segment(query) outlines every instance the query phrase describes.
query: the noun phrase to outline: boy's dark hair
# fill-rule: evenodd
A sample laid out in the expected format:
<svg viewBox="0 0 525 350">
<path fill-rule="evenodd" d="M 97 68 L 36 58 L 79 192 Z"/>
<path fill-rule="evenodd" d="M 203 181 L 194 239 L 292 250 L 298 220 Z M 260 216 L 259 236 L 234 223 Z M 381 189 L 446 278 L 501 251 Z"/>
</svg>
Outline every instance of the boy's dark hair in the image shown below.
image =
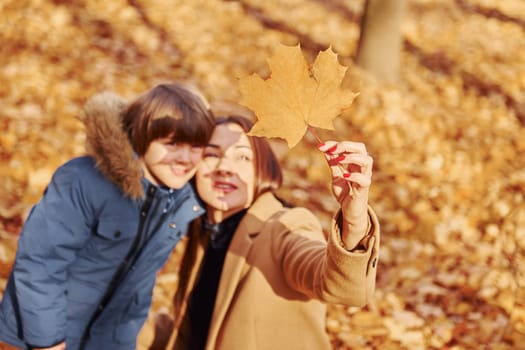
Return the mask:
<svg viewBox="0 0 525 350">
<path fill-rule="evenodd" d="M 208 142 L 214 127 L 214 117 L 205 100 L 191 86 L 181 83 L 159 84 L 141 95 L 126 108 L 123 113 L 123 127 L 135 152 L 140 156 L 144 155 L 152 141 L 162 138 L 170 137 L 174 142 L 185 143 L 197 146 L 205 146 Z"/>
</svg>

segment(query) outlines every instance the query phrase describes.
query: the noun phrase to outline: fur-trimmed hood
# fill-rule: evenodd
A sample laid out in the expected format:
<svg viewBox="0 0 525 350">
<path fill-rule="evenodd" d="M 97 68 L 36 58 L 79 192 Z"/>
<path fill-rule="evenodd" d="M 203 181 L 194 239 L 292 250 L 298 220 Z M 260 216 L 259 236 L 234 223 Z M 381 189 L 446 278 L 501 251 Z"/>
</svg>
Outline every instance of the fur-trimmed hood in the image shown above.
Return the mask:
<svg viewBox="0 0 525 350">
<path fill-rule="evenodd" d="M 122 128 L 122 112 L 128 103 L 122 97 L 110 92 L 103 92 L 92 97 L 84 104 L 84 112 L 79 119 L 84 123 L 86 131 L 86 152 L 95 159 L 97 166 L 104 175 L 123 190 L 125 194 L 135 199 L 142 198 L 144 194 L 142 183 L 142 167 L 130 143 L 127 135 Z"/>
</svg>

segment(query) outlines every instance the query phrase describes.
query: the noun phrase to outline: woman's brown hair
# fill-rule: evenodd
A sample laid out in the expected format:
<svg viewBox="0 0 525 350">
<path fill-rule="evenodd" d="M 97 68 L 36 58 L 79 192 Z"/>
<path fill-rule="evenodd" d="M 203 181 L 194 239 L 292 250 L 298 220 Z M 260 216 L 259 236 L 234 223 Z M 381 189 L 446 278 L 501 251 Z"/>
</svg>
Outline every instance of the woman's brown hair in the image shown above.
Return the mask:
<svg viewBox="0 0 525 350">
<path fill-rule="evenodd" d="M 206 102 L 195 89 L 184 83 L 171 83 L 167 84 L 160 84 L 140 96 L 123 111 L 123 127 L 126 132 L 135 152 L 140 156 L 144 155 L 152 141 L 162 138 L 169 137 L 175 142 L 186 143 L 197 146 L 205 146 L 209 140 L 214 126 L 214 118 Z"/>
</svg>

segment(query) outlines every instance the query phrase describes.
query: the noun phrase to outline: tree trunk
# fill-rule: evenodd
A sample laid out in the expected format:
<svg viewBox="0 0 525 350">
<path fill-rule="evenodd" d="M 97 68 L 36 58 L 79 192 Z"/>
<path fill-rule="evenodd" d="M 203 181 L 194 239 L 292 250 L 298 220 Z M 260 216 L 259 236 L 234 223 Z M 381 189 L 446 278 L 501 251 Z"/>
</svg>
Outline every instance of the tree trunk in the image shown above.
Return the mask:
<svg viewBox="0 0 525 350">
<path fill-rule="evenodd" d="M 405 0 L 367 0 L 365 4 L 365 8 L 361 24 L 361 34 L 356 59 L 357 64 L 371 73 L 378 79 L 389 82 L 394 82 L 398 80 L 402 44 L 401 29 L 401 21 L 403 16 L 405 4 Z"/>
</svg>

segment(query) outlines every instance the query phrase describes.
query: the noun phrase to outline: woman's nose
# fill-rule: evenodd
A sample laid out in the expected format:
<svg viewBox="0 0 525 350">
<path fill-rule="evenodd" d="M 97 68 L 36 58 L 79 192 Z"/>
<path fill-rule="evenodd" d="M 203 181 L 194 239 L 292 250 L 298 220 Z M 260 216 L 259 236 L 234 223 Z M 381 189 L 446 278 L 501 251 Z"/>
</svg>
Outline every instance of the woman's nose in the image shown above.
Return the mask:
<svg viewBox="0 0 525 350">
<path fill-rule="evenodd" d="M 226 173 L 230 173 L 232 172 L 232 168 L 231 163 L 227 157 L 223 156 L 219 158 L 219 161 L 215 170 L 218 172 Z"/>
</svg>

